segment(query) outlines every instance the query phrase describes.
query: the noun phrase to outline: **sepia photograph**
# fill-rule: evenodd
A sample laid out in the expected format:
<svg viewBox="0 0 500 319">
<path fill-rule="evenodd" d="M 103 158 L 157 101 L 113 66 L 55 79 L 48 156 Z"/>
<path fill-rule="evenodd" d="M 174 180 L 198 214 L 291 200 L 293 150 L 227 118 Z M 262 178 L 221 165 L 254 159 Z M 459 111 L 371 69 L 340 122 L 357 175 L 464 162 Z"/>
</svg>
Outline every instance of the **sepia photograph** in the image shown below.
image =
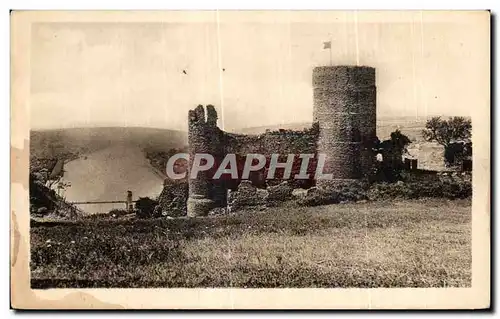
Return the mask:
<svg viewBox="0 0 500 319">
<path fill-rule="evenodd" d="M 195 308 L 269 309 L 274 308 L 483 308 L 489 306 L 490 174 L 490 11 L 214 11 L 102 12 L 11 12 L 12 150 L 11 283 L 19 308 L 125 308 L 134 309 Z"/>
</svg>

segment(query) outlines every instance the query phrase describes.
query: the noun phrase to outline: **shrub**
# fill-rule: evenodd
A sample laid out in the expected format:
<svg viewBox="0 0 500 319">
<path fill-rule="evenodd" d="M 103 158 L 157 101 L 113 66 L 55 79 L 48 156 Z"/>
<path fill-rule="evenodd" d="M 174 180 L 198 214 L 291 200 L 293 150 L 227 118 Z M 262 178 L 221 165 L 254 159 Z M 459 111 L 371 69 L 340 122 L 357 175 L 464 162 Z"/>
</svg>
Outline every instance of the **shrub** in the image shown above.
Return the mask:
<svg viewBox="0 0 500 319">
<path fill-rule="evenodd" d="M 441 181 L 442 185 L 442 191 L 443 197 L 454 199 L 461 198 L 459 199 L 467 198 L 472 196 L 472 185 L 470 181 L 464 180 L 454 179 L 456 180 Z"/>
<path fill-rule="evenodd" d="M 123 209 L 112 209 L 107 215 L 110 217 L 118 217 L 123 216 L 129 214 L 129 212 L 127 210 Z"/>
<path fill-rule="evenodd" d="M 412 192 L 408 186 L 403 186 L 405 185 L 402 181 L 397 183 L 379 183 L 373 184 L 368 193 L 368 198 L 371 200 L 381 200 L 399 198 L 413 198 Z"/>
<path fill-rule="evenodd" d="M 462 164 L 465 159 L 472 158 L 472 142 L 466 142 L 460 141 L 462 142 L 455 142 L 445 146 L 444 151 L 444 157 L 445 163 L 447 167 L 458 167 Z"/>
<path fill-rule="evenodd" d="M 339 199 L 341 202 L 350 201 L 358 201 L 367 199 L 366 188 L 361 184 L 356 184 L 354 185 L 346 186 L 342 187 L 338 190 L 337 191 L 337 195 Z"/>
<path fill-rule="evenodd" d="M 318 188 L 314 187 L 308 190 L 306 195 L 296 201 L 299 205 L 306 206 L 314 206 L 332 204 L 343 202 L 353 202 L 368 199 L 366 188 L 368 186 L 361 182 L 350 185 L 339 186 L 331 189 L 326 189 Z"/>
<path fill-rule="evenodd" d="M 83 216 L 80 218 L 83 220 L 100 220 L 112 218 L 116 218 L 124 216 L 130 213 L 128 211 L 124 209 L 113 209 L 106 213 L 100 213 Z"/>
<path fill-rule="evenodd" d="M 308 190 L 306 195 L 300 198 L 295 201 L 302 206 L 313 206 L 333 204 L 344 202 L 354 202 L 367 199 L 372 200 L 407 199 L 432 198 L 462 199 L 472 197 L 472 185 L 469 179 L 460 177 L 438 178 L 437 177 L 415 181 L 389 183 L 385 182 L 372 184 L 368 190 L 358 185 L 348 186 L 333 190 L 328 190 L 320 189 L 315 187 Z"/>
<path fill-rule="evenodd" d="M 141 197 L 137 200 L 136 205 L 136 216 L 139 218 L 149 218 L 156 217 L 158 216 L 154 216 L 155 209 L 158 204 L 158 202 L 148 197 Z"/>
<path fill-rule="evenodd" d="M 399 198 L 406 199 L 431 198 L 437 198 L 460 199 L 467 198 L 472 195 L 472 186 L 470 182 L 466 180 L 456 179 L 451 179 L 445 180 L 438 179 L 415 182 L 409 182 L 405 183 L 401 182 L 393 183 L 385 183 L 373 184 L 368 193 L 369 200 L 379 200 Z"/>
<path fill-rule="evenodd" d="M 309 189 L 307 193 L 304 197 L 297 200 L 297 203 L 302 206 L 315 206 L 333 204 L 340 202 L 339 197 L 337 192 L 333 191 L 328 191 L 318 188 L 314 187 Z"/>
</svg>

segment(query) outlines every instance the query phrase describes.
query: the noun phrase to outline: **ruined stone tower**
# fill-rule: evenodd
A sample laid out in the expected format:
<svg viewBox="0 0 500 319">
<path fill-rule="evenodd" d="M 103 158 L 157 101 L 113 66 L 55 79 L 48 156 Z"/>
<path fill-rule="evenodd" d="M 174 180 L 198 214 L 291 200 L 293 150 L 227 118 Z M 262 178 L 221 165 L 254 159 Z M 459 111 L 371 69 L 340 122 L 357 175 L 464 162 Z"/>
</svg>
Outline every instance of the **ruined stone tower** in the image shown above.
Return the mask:
<svg viewBox="0 0 500 319">
<path fill-rule="evenodd" d="M 216 164 L 221 162 L 227 152 L 243 155 L 260 152 L 266 154 L 279 152 L 296 154 L 314 152 L 315 144 L 317 153 L 326 155 L 323 174 L 332 174 L 333 179 L 318 179 L 316 185 L 323 188 L 354 184 L 371 174 L 375 158 L 372 150 L 376 137 L 376 100 L 375 69 L 370 67 L 348 66 L 324 66 L 314 68 L 313 73 L 314 100 L 313 117 L 317 125 L 313 125 L 313 131 L 295 133 L 296 138 L 300 138 L 309 142 L 299 147 L 290 138 L 289 132 L 277 132 L 251 137 L 226 133 L 217 127 L 217 113 L 213 105 L 207 105 L 206 112 L 204 107 L 200 105 L 195 109 L 189 111 L 188 122 L 189 163 L 188 168 L 192 169 L 195 154 L 207 153 L 212 155 Z M 220 179 L 213 179 L 213 171 L 202 171 L 193 179 L 189 177 L 189 196 L 187 202 L 187 215 L 191 217 L 207 215 L 213 207 L 225 207 L 227 203 L 227 190 L 230 184 Z"/>
<path fill-rule="evenodd" d="M 205 118 L 205 110 L 202 105 L 198 105 L 194 110 L 190 110 L 188 114 L 188 138 L 189 168 L 192 168 L 195 154 L 210 153 L 211 149 L 211 144 L 207 129 L 207 122 Z M 203 171 L 198 173 L 197 178 L 192 178 L 188 175 L 189 187 L 189 196 L 187 202 L 187 215 L 191 217 L 206 215 L 213 205 L 213 201 L 209 197 L 210 193 L 209 172 Z M 188 174 L 191 173 L 189 169 Z"/>
<path fill-rule="evenodd" d="M 321 187 L 335 186 L 357 181 L 370 174 L 374 159 L 371 149 L 376 137 L 376 100 L 375 69 L 370 67 L 352 66 L 324 66 L 314 68 L 313 73 L 314 100 L 313 117 L 319 124 L 320 131 L 317 146 L 318 154 L 326 154 L 326 159 L 323 172 L 333 174 L 333 180 L 318 180 L 317 185 Z"/>
<path fill-rule="evenodd" d="M 217 113 L 213 105 L 206 105 L 206 113 L 203 105 L 198 105 L 194 110 L 190 110 L 188 114 L 188 129 L 189 175 L 195 158 L 195 154 L 208 154 L 212 155 L 216 163 L 220 163 L 225 154 L 225 145 L 223 140 L 224 132 L 217 127 Z M 187 215 L 191 217 L 200 216 L 206 216 L 212 207 L 216 206 L 220 207 L 226 204 L 226 197 L 227 193 L 223 181 L 219 180 L 213 180 L 214 169 L 209 169 L 211 170 L 198 172 L 197 178 L 192 179 L 188 175 L 189 196 L 187 202 Z"/>
</svg>

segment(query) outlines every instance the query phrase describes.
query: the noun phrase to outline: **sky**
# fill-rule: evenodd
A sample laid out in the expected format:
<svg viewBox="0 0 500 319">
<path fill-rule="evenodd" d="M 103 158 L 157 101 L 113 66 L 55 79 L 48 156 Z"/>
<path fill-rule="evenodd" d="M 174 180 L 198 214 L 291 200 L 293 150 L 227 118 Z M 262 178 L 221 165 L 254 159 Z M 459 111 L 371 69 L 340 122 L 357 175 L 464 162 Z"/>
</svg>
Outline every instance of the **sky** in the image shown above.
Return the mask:
<svg viewBox="0 0 500 319">
<path fill-rule="evenodd" d="M 377 117 L 451 115 L 470 116 L 489 82 L 489 24 L 482 13 L 404 12 L 381 13 L 332 11 L 320 13 L 277 12 L 257 13 L 205 12 L 202 18 L 194 18 L 193 14 L 180 13 L 177 19 L 165 19 L 153 22 L 121 22 L 117 19 L 95 22 L 34 23 L 31 29 L 31 63 L 30 100 L 31 128 L 38 129 L 70 127 L 137 126 L 185 130 L 187 126 L 187 111 L 199 104 L 213 104 L 219 112 L 219 126 L 227 130 L 251 127 L 312 121 L 312 93 L 311 76 L 313 67 L 321 65 L 368 65 L 376 68 L 377 86 Z M 325 41 L 332 41 L 332 50 L 322 49 Z"/>
</svg>

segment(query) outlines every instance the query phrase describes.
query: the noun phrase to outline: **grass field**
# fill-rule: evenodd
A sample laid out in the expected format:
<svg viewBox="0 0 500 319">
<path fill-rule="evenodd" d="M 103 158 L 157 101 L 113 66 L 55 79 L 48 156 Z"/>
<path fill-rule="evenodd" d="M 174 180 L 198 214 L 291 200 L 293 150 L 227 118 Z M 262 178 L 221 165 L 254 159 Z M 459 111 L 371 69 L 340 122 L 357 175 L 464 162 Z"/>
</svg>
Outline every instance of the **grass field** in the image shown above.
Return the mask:
<svg viewBox="0 0 500 319">
<path fill-rule="evenodd" d="M 426 287 L 471 286 L 471 213 L 470 200 L 415 200 L 342 204 L 316 207 L 279 207 L 260 212 L 247 212 L 230 216 L 187 219 L 127 220 L 91 220 L 75 222 L 53 222 L 33 223 L 31 231 L 32 288 L 66 287 Z"/>
</svg>

